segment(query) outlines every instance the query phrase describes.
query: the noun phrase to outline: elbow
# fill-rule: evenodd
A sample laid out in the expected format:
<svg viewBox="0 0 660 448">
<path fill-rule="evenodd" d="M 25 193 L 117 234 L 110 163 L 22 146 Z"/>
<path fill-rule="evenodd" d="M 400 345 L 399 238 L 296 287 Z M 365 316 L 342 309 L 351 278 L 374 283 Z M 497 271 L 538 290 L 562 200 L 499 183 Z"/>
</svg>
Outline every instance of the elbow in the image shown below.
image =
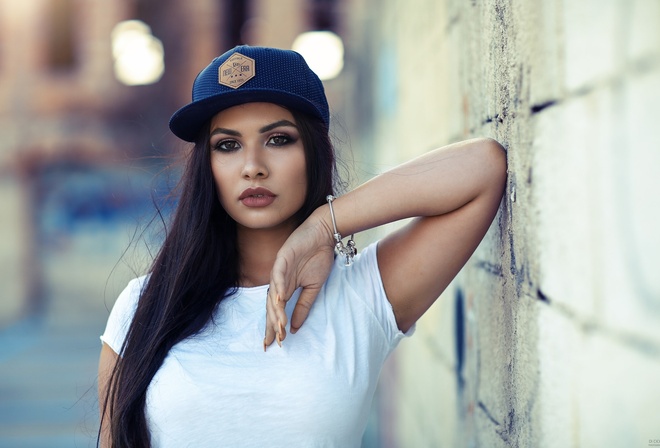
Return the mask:
<svg viewBox="0 0 660 448">
<path fill-rule="evenodd" d="M 507 162 L 506 151 L 504 147 L 496 140 L 491 138 L 478 138 L 478 143 L 484 155 L 490 163 L 497 167 L 500 170 L 506 171 Z"/>
<path fill-rule="evenodd" d="M 487 183 L 487 189 L 491 190 L 499 190 L 503 193 L 506 182 L 507 174 L 507 157 L 506 150 L 498 141 L 491 138 L 479 138 L 477 144 L 478 150 L 483 166 L 484 179 Z"/>
<path fill-rule="evenodd" d="M 473 147 L 479 159 L 478 168 L 479 175 L 478 180 L 480 195 L 484 195 L 498 201 L 501 199 L 506 187 L 507 173 L 507 157 L 506 150 L 498 141 L 491 138 L 478 138 Z"/>
</svg>

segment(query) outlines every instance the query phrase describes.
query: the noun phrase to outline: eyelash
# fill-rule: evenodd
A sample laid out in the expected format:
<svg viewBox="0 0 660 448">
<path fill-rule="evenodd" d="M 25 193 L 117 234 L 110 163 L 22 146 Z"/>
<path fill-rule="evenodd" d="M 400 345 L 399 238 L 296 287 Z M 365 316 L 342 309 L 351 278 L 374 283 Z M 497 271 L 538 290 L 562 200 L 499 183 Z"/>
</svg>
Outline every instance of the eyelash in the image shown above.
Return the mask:
<svg viewBox="0 0 660 448">
<path fill-rule="evenodd" d="M 272 136 L 268 139 L 268 143 L 274 139 L 281 139 L 285 140 L 282 143 L 278 144 L 272 144 L 277 147 L 285 146 L 291 144 L 295 142 L 295 139 L 288 135 L 284 134 L 277 134 Z"/>
<path fill-rule="evenodd" d="M 297 139 L 285 134 L 277 134 L 269 137 L 267 141 L 267 145 L 275 147 L 283 147 L 295 143 Z M 234 144 L 239 145 L 237 141 L 232 139 L 226 139 L 218 141 L 216 144 L 214 144 L 212 149 L 215 151 L 226 152 L 233 152 L 239 149 L 239 147 L 227 148 L 223 147 L 227 144 Z M 275 139 L 281 139 L 285 141 L 278 143 L 270 143 Z"/>
<path fill-rule="evenodd" d="M 227 144 L 236 144 L 238 143 L 234 140 L 220 140 L 215 145 L 214 144 L 212 149 L 215 151 L 224 152 L 232 152 L 237 150 L 239 148 L 233 147 L 235 148 L 228 149 L 224 147 L 223 146 Z"/>
</svg>

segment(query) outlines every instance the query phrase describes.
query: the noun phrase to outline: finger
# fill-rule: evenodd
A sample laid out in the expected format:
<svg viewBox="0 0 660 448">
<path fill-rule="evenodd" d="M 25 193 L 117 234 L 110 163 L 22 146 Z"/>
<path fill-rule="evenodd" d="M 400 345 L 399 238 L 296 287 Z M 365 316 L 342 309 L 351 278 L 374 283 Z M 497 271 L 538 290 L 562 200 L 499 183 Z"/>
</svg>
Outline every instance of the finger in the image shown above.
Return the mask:
<svg viewBox="0 0 660 448">
<path fill-rule="evenodd" d="M 292 314 L 290 333 L 295 334 L 305 321 L 319 292 L 319 288 L 313 288 L 307 287 L 302 290 Z"/>
<path fill-rule="evenodd" d="M 274 311 L 278 322 L 281 322 L 281 328 L 276 328 L 276 333 L 281 335 L 280 343 L 286 336 L 284 329 L 288 321 L 286 313 L 286 305 L 293 293 L 291 286 L 292 282 L 287 280 L 287 268 L 288 264 L 286 260 L 283 256 L 278 256 L 271 272 L 271 299 L 274 299 Z"/>
<path fill-rule="evenodd" d="M 276 334 L 275 329 L 274 322 L 276 322 L 275 312 L 272 301 L 269 294 L 266 301 L 266 310 L 265 335 L 263 345 L 264 343 L 264 350 L 274 342 L 276 338 Z"/>
<path fill-rule="evenodd" d="M 271 289 L 273 292 L 273 298 L 280 297 L 280 300 L 284 299 L 286 303 L 290 297 L 293 291 L 289 291 L 288 284 L 291 283 L 286 281 L 287 275 L 287 268 L 288 264 L 285 258 L 281 256 L 278 256 L 273 266 L 271 273 Z"/>
<path fill-rule="evenodd" d="M 277 333 L 276 338 L 277 341 L 279 346 L 282 347 L 282 341 L 285 339 L 286 335 L 285 325 L 280 321 L 282 320 L 278 321 L 278 329 Z"/>
<path fill-rule="evenodd" d="M 275 340 L 281 348 L 282 342 L 286 337 L 286 325 L 288 321 L 285 310 L 286 304 L 279 294 L 273 293 L 274 289 L 273 288 L 269 288 L 266 304 L 266 331 L 264 341 L 264 350 L 274 342 Z"/>
<path fill-rule="evenodd" d="M 286 301 L 282 300 L 281 296 L 278 294 L 276 294 L 274 303 L 275 317 L 275 323 L 276 339 L 281 348 L 282 342 L 286 337 L 286 332 L 285 328 L 288 321 L 285 308 L 286 308 Z"/>
</svg>

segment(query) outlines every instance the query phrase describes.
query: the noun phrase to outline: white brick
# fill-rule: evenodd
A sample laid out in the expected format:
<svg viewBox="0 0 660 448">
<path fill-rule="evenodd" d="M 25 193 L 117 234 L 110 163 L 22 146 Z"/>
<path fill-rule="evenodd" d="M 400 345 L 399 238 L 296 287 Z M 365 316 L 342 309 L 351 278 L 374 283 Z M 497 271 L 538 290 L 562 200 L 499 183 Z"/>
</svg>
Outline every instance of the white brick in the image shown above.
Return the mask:
<svg viewBox="0 0 660 448">
<path fill-rule="evenodd" d="M 660 134 L 650 132 L 656 125 L 653 110 L 660 100 L 660 75 L 655 72 L 634 78 L 621 87 L 603 88 L 589 95 L 577 98 L 545 111 L 537 116 L 534 148 L 534 191 L 538 212 L 538 229 L 540 288 L 552 300 L 562 303 L 585 318 L 602 319 L 609 326 L 660 341 L 660 328 L 657 324 L 660 290 L 660 265 L 656 256 L 660 251 L 660 235 L 657 231 L 657 224 L 660 220 L 660 180 L 655 172 L 660 163 Z"/>
<path fill-rule="evenodd" d="M 565 84 L 569 92 L 581 89 L 611 76 L 618 68 L 619 60 L 616 51 L 620 34 L 614 31 L 619 30 L 619 21 L 620 17 L 619 2 L 615 0 L 584 0 L 563 2 L 564 8 L 564 55 Z M 548 37 L 553 39 L 557 35 Z"/>
<path fill-rule="evenodd" d="M 628 42 L 628 57 L 630 60 L 639 59 L 652 56 L 658 57 L 660 48 L 660 2 L 656 0 L 632 0 L 629 9 L 623 17 L 628 18 L 628 23 L 630 35 Z"/>
<path fill-rule="evenodd" d="M 538 333 L 539 380 L 538 413 L 541 447 L 546 448 L 567 448 L 585 446 L 629 447 L 636 446 L 645 446 L 649 438 L 654 438 L 659 430 L 657 404 L 660 400 L 660 389 L 655 387 L 660 376 L 660 358 L 646 354 L 636 347 L 625 344 L 608 329 L 600 328 L 585 332 L 581 323 L 548 305 L 539 307 L 538 322 Z"/>
<path fill-rule="evenodd" d="M 562 67 L 563 49 L 562 42 L 558 39 L 548 37 L 557 35 L 562 26 L 562 2 L 558 0 L 549 0 L 541 2 L 520 2 L 517 6 L 517 17 L 516 28 L 519 30 L 517 34 L 517 49 L 519 59 L 529 66 L 529 75 L 524 81 L 529 84 L 531 105 L 537 105 L 560 98 L 563 92 L 563 78 Z"/>
<path fill-rule="evenodd" d="M 580 430 L 579 446 L 624 448 L 648 445 L 648 440 L 652 438 L 660 438 L 660 422 L 659 418 L 660 388 L 657 387 L 660 376 L 660 358 L 648 356 L 632 347 L 625 345 L 598 332 L 586 335 L 576 367 L 579 376 L 576 391 L 576 400 Z"/>
<path fill-rule="evenodd" d="M 575 435 L 579 430 L 579 416 L 577 410 L 577 391 L 579 376 L 578 364 L 580 360 L 582 345 L 582 336 L 576 323 L 544 304 L 538 304 L 538 360 L 539 382 L 537 404 L 539 420 L 531 423 L 538 428 L 540 448 L 577 448 Z"/>
<path fill-rule="evenodd" d="M 478 407 L 475 411 L 475 422 L 473 431 L 474 437 L 470 438 L 467 446 L 472 447 L 505 448 L 509 448 L 512 446 L 516 446 L 505 441 L 499 434 L 503 429 L 494 424 L 483 410 Z"/>
<path fill-rule="evenodd" d="M 466 436 L 470 440 L 479 440 L 493 436 L 495 441 L 500 437 L 495 434 L 495 423 L 488 423 L 488 419 L 492 418 L 500 425 L 506 426 L 509 413 L 511 397 L 505 392 L 506 386 L 511 380 L 511 372 L 509 368 L 513 360 L 517 342 L 509 337 L 515 324 L 510 313 L 510 305 L 503 296 L 504 291 L 499 278 L 481 270 L 472 269 L 459 279 L 464 286 L 465 340 L 465 351 L 463 371 L 465 379 L 464 402 L 466 426 L 471 429 Z M 489 442 L 476 446 L 495 446 Z M 488 426 L 489 434 L 483 433 Z M 481 409 L 481 402 L 487 413 Z M 491 417 L 483 419 L 487 414 Z M 486 427 L 479 426 L 486 423 Z"/>
<path fill-rule="evenodd" d="M 601 133 L 601 123 L 610 124 L 611 99 L 605 93 L 586 96 L 546 110 L 538 116 L 535 126 L 536 132 L 533 148 L 533 185 L 538 218 L 537 232 L 541 291 L 549 297 L 560 302 L 584 315 L 593 316 L 595 312 L 595 294 L 593 286 L 597 279 L 597 269 L 594 263 L 598 241 L 594 237 L 594 230 L 599 224 L 595 219 L 595 200 L 594 195 L 598 194 L 596 180 L 598 160 L 611 143 L 611 139 Z"/>
<path fill-rule="evenodd" d="M 660 251 L 660 234 L 657 227 L 660 222 L 660 178 L 657 171 L 660 166 L 660 135 L 657 131 L 656 109 L 660 101 L 660 70 L 630 79 L 618 95 L 619 116 L 614 129 L 613 144 L 610 150 L 601 154 L 602 163 L 599 205 L 600 211 L 599 227 L 601 255 L 602 283 L 598 291 L 602 298 L 602 317 L 607 325 L 618 329 L 648 337 L 660 342 L 660 274 L 660 262 L 658 258 Z"/>
</svg>

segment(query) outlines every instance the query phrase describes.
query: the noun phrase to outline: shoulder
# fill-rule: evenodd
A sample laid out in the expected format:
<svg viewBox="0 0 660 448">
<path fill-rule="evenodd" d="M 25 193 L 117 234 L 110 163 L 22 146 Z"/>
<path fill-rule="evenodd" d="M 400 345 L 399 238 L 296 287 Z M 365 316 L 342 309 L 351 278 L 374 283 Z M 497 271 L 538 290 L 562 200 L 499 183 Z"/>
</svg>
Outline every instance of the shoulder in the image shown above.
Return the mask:
<svg viewBox="0 0 660 448">
<path fill-rule="evenodd" d="M 144 275 L 130 280 L 127 285 L 117 298 L 112 311 L 114 313 L 116 309 L 129 309 L 134 312 L 142 292 L 148 281 L 149 275 Z"/>
<path fill-rule="evenodd" d="M 112 348 L 117 354 L 120 351 L 138 305 L 139 299 L 144 288 L 148 281 L 149 275 L 145 275 L 131 280 L 119 295 L 112 308 L 103 334 L 100 339 Z"/>
</svg>

